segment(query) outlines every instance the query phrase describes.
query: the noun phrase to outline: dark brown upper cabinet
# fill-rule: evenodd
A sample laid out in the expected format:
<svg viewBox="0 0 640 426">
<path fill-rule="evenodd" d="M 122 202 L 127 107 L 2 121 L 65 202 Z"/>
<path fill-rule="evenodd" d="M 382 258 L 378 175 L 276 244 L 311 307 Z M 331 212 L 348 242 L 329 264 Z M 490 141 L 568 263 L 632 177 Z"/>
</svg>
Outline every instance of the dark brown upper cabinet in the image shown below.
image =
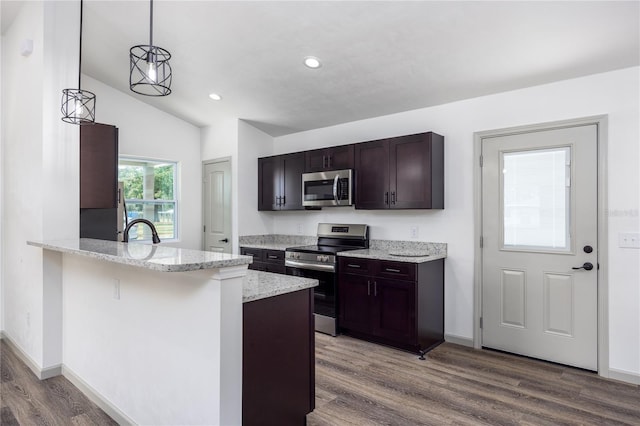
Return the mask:
<svg viewBox="0 0 640 426">
<path fill-rule="evenodd" d="M 80 126 L 80 209 L 96 209 L 117 208 L 118 142 L 118 130 L 114 125 L 97 124 Z"/>
<path fill-rule="evenodd" d="M 444 136 L 429 132 L 355 144 L 356 191 L 355 209 L 444 209 Z"/>
<path fill-rule="evenodd" d="M 258 211 L 283 210 L 303 210 L 302 199 L 302 174 L 304 171 L 304 152 L 289 154 L 260 158 L 258 160 Z"/>
<path fill-rule="evenodd" d="M 352 169 L 354 166 L 354 145 L 344 145 L 321 149 L 313 150 L 305 152 L 305 172 L 317 172 L 331 170 L 335 170 Z"/>
</svg>

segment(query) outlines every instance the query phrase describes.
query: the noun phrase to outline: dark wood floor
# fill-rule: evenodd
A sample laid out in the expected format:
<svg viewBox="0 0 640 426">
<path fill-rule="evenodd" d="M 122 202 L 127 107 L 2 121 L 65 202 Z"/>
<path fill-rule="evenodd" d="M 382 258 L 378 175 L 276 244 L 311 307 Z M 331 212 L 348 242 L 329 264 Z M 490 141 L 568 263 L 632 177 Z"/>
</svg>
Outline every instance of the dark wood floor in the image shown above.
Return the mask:
<svg viewBox="0 0 640 426">
<path fill-rule="evenodd" d="M 316 333 L 316 410 L 308 416 L 308 426 L 368 425 L 548 425 L 640 425 L 640 387 L 600 378 L 595 374 L 576 369 L 491 351 L 479 351 L 446 343 L 429 352 L 426 361 L 420 361 L 412 354 L 342 336 L 335 338 Z M 62 376 L 39 381 L 4 343 L 0 343 L 1 360 L 0 425 L 116 425 L 113 421 Z"/>
<path fill-rule="evenodd" d="M 487 350 L 475 350 L 457 345 L 445 343 L 428 353 L 426 361 L 420 361 L 412 354 L 342 336 L 335 338 L 316 333 L 316 410 L 308 416 L 308 425 L 474 425 L 640 425 L 640 387 L 602 378 L 590 372 Z"/>
<path fill-rule="evenodd" d="M 113 420 L 87 398 L 72 384 L 66 378 L 59 376 L 41 381 L 29 369 L 13 352 L 4 341 L 0 341 L 0 425 L 5 426 L 58 425 L 62 426 L 73 425 L 118 425 Z"/>
</svg>

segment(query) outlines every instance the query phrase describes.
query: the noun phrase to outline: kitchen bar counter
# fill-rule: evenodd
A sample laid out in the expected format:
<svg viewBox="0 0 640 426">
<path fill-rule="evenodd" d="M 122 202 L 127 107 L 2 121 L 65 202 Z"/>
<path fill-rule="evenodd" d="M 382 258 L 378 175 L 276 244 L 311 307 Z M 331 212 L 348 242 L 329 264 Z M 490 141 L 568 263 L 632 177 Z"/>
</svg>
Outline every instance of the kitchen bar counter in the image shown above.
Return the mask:
<svg viewBox="0 0 640 426">
<path fill-rule="evenodd" d="M 260 271 L 248 270 L 244 279 L 243 292 L 243 303 L 254 301 L 306 289 L 312 288 L 318 285 L 318 280 L 285 275 Z"/>
<path fill-rule="evenodd" d="M 259 278 L 252 297 L 266 297 L 253 303 L 244 303 L 245 277 L 252 257 L 182 249 L 139 243 L 125 243 L 78 238 L 74 239 L 27 243 L 42 250 L 45 293 L 48 297 L 45 312 L 45 339 L 50 348 L 50 355 L 61 367 L 47 376 L 63 373 L 74 384 L 88 387 L 101 407 L 120 424 L 242 424 L 243 376 L 243 311 L 252 306 L 313 291 L 309 289 L 268 298 L 275 290 Z M 176 393 L 174 389 L 190 389 L 189 393 Z"/>
<path fill-rule="evenodd" d="M 204 251 L 184 249 L 159 245 L 153 245 L 141 243 L 123 243 L 111 241 L 81 238 L 80 239 L 60 240 L 41 242 L 27 241 L 30 245 L 53 251 L 90 257 L 96 259 L 163 272 L 184 272 L 205 269 L 211 269 L 224 268 L 248 264 L 252 261 L 251 257 Z"/>
</svg>

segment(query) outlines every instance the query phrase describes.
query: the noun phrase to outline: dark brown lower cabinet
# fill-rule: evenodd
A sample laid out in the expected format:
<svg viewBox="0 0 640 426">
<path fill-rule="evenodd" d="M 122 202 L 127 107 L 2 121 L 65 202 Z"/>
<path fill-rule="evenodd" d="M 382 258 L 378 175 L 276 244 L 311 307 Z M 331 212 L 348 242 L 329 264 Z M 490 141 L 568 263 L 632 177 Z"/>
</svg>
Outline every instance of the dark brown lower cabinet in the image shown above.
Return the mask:
<svg viewBox="0 0 640 426">
<path fill-rule="evenodd" d="M 423 354 L 444 341 L 444 259 L 421 263 L 397 262 L 340 257 L 338 286 L 339 298 L 339 326 L 342 333 L 367 340 L 376 342 Z"/>
<path fill-rule="evenodd" d="M 315 409 L 315 343 L 313 311 L 313 289 L 308 289 L 249 302 L 243 304 L 243 425 L 306 425 L 306 415 Z"/>
<path fill-rule="evenodd" d="M 275 250 L 245 247 L 240 247 L 240 254 L 254 257 L 253 258 L 253 263 L 249 264 L 249 269 L 267 272 L 286 274 L 285 260 L 284 258 L 285 252 L 281 250 Z"/>
</svg>

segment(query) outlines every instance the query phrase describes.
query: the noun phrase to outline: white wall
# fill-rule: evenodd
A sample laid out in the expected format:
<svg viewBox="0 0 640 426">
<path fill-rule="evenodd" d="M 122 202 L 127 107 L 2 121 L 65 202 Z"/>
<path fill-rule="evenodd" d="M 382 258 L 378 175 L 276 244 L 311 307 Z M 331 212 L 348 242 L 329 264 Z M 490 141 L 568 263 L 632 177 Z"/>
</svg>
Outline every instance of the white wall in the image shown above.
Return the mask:
<svg viewBox="0 0 640 426">
<path fill-rule="evenodd" d="M 46 261 L 41 250 L 26 245 L 26 240 L 35 240 L 78 237 L 79 183 L 78 151 L 79 127 L 61 122 L 60 117 L 61 89 L 77 87 L 77 45 L 68 41 L 78 39 L 79 8 L 73 1 L 55 5 L 47 2 L 26 2 L 12 25 L 2 38 L 2 68 L 3 192 L 3 251 L 4 331 L 31 359 L 40 369 L 54 368 L 61 363 L 60 320 L 61 313 L 57 303 L 61 297 L 61 274 Z M 20 45 L 24 39 L 33 39 L 35 51 L 28 57 L 20 56 Z"/>
<path fill-rule="evenodd" d="M 639 149 L 640 86 L 639 67 L 575 79 L 355 122 L 275 138 L 274 148 L 277 154 L 428 131 L 433 131 L 445 136 L 445 211 L 359 211 L 349 208 L 324 209 L 320 212 L 261 213 L 273 221 L 273 227 L 263 226 L 264 231 L 289 234 L 302 223 L 305 235 L 314 235 L 316 222 L 322 221 L 371 224 L 371 239 L 410 239 L 410 226 L 419 226 L 419 241 L 448 242 L 448 257 L 446 261 L 445 333 L 469 339 L 473 334 L 473 270 L 474 256 L 473 165 L 473 132 L 603 114 L 609 115 L 609 179 L 608 188 L 609 226 L 610 368 L 620 371 L 640 375 L 640 250 L 618 248 L 618 232 L 640 232 Z M 247 199 L 243 203 L 255 206 L 256 201 Z M 241 223 L 242 230 L 249 225 Z"/>
<path fill-rule="evenodd" d="M 257 159 L 269 155 L 273 152 L 273 138 L 260 130 L 241 120 L 238 125 L 238 149 L 239 153 L 238 166 L 239 172 L 238 181 L 239 204 L 238 221 L 240 235 L 251 235 L 272 233 L 273 221 L 271 216 L 257 211 L 258 187 Z"/>
<path fill-rule="evenodd" d="M 3 241 L 3 217 L 4 193 L 3 189 L 4 147 L 4 133 L 1 119 L 3 110 L 2 106 L 2 102 L 0 98 L 0 241 Z M 2 261 L 3 257 L 2 244 L 0 242 L 0 336 L 2 336 L 4 328 L 4 314 L 3 309 L 4 291 L 4 287 L 2 283 L 3 268 Z M 1 94 L 2 80 L 2 56 L 3 50 L 2 46 L 4 43 L 0 41 L 0 92 Z M 0 19 L 2 14 L 0 9 Z"/>
<path fill-rule="evenodd" d="M 96 122 L 115 125 L 119 130 L 119 152 L 121 156 L 139 157 L 178 162 L 178 224 L 179 240 L 175 242 L 164 242 L 162 244 L 193 249 L 200 249 L 202 244 L 201 221 L 201 186 L 200 129 L 184 121 L 157 109 L 88 76 L 83 75 L 82 87 L 96 93 Z"/>
<path fill-rule="evenodd" d="M 68 254 L 60 255 L 64 271 L 64 358 L 65 374 L 80 379 L 94 391 L 125 419 L 115 417 L 121 424 L 160 425 L 208 425 L 241 424 L 242 340 L 242 276 L 246 274 L 245 266 L 184 272 L 160 272 Z M 139 245 L 136 256 L 144 256 L 151 247 Z M 119 282 L 119 298 L 113 298 L 114 280 Z"/>
</svg>

